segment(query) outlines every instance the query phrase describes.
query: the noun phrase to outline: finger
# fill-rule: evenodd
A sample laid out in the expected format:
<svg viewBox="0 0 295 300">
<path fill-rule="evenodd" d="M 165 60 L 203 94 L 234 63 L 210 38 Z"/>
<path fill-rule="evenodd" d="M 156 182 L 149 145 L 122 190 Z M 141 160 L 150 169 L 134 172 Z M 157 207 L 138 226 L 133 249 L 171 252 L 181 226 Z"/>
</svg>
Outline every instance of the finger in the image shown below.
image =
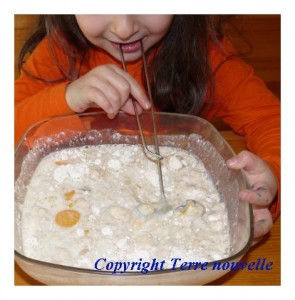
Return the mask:
<svg viewBox="0 0 295 300">
<path fill-rule="evenodd" d="M 118 113 L 119 112 L 115 112 L 113 113 L 108 113 L 107 115 L 109 119 L 114 119 Z"/>
<path fill-rule="evenodd" d="M 262 187 L 255 190 L 244 190 L 240 191 L 239 196 L 240 199 L 249 203 L 260 206 L 267 207 L 272 201 L 272 196 L 270 190 Z"/>
<path fill-rule="evenodd" d="M 226 161 L 228 167 L 235 170 L 239 169 L 243 169 L 251 175 L 251 174 L 256 175 L 263 172 L 265 167 L 265 165 L 261 160 L 257 158 L 257 156 L 252 153 L 248 151 L 244 150 L 237 155 Z"/>
<path fill-rule="evenodd" d="M 265 162 L 254 154 L 248 151 L 243 151 L 227 161 L 227 166 L 231 169 L 236 169 L 234 170 L 242 169 L 244 170 L 248 182 L 252 190 L 256 191 L 259 195 L 262 190 L 267 189 L 271 194 L 271 198 L 272 200 L 277 191 L 277 184 L 276 179 L 274 175 L 271 170 Z M 267 194 L 266 201 L 269 201 Z"/>
<path fill-rule="evenodd" d="M 129 99 L 126 103 L 121 109 L 123 111 L 129 114 L 134 115 L 135 113 L 134 108 L 134 104 L 136 107 L 138 115 L 142 113 L 142 109 L 137 102 L 132 103 L 133 100 L 131 99 Z M 112 119 L 116 116 L 118 112 L 115 112 L 111 114 L 108 114 L 108 118 Z"/>
<path fill-rule="evenodd" d="M 103 109 L 106 113 L 110 114 L 114 114 L 112 113 L 116 112 L 116 108 L 113 107 L 109 100 L 106 96 L 100 89 L 94 88 L 90 88 L 88 94 L 88 99 L 95 105 L 92 105 L 92 107 L 97 106 Z"/>
<path fill-rule="evenodd" d="M 254 235 L 254 240 L 257 240 L 266 234 L 270 231 L 273 225 L 273 223 L 270 211 L 266 208 L 262 208 L 264 209 L 254 209 L 253 212 Z"/>
<path fill-rule="evenodd" d="M 117 87 L 107 81 L 102 81 L 95 87 L 100 90 L 107 99 L 109 103 L 110 103 L 114 110 L 114 113 L 117 113 L 124 103 L 125 103 L 126 99 L 124 95 L 123 97 Z"/>
<path fill-rule="evenodd" d="M 113 116 L 114 117 L 125 103 L 129 96 L 130 92 L 129 84 L 125 79 L 120 76 L 109 67 L 105 71 L 103 76 L 99 73 L 95 76 L 93 80 L 88 83 L 93 89 L 97 90 L 104 95 L 104 98 L 109 102 L 113 109 L 113 111 L 110 110 L 105 112 L 109 113 L 109 117 Z M 99 102 L 105 99 L 96 98 L 95 101 L 98 106 L 100 106 L 101 102 Z M 122 90 L 122 85 L 125 85 L 123 89 Z"/>
<path fill-rule="evenodd" d="M 118 82 L 117 83 L 124 92 L 125 89 L 125 92 L 128 91 L 140 105 L 142 108 L 146 110 L 151 108 L 151 104 L 146 94 L 142 88 L 138 83 L 131 75 L 124 71 L 118 68 L 113 69 L 121 76 L 123 76 L 127 81 L 129 85 L 127 87 L 125 81 L 121 81 L 120 78 L 117 78 Z"/>
</svg>

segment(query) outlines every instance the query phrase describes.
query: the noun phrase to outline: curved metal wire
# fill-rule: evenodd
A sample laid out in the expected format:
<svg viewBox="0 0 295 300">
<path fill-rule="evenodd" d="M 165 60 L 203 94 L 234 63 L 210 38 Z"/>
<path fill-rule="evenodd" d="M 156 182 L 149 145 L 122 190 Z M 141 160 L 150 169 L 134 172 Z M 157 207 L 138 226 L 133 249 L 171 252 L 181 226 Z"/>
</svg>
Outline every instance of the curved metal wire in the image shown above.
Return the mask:
<svg viewBox="0 0 295 300">
<path fill-rule="evenodd" d="M 157 160 L 158 171 L 160 188 L 161 196 L 162 198 L 166 198 L 164 188 L 162 170 L 161 161 L 163 158 L 161 154 L 160 154 L 158 138 L 157 128 L 155 119 L 155 115 L 154 111 L 150 85 L 148 76 L 146 60 L 143 46 L 142 41 L 140 41 L 141 47 L 141 53 L 142 57 L 145 76 L 146 83 L 148 94 L 151 104 L 151 115 L 153 127 L 154 137 L 154 145 L 155 151 L 152 151 L 147 147 L 140 120 L 135 102 L 135 101 L 132 97 L 132 101 L 136 118 L 137 123 L 141 138 L 142 143 L 145 153 L 150 155 Z M 121 59 L 124 71 L 128 72 L 127 70 L 121 43 L 120 45 L 120 51 Z"/>
</svg>

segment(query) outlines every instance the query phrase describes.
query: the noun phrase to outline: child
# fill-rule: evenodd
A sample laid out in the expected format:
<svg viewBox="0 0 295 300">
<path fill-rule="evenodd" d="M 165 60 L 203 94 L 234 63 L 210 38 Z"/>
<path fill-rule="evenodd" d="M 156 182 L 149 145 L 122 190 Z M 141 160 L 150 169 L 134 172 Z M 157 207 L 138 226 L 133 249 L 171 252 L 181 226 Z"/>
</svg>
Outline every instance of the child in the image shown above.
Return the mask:
<svg viewBox="0 0 295 300">
<path fill-rule="evenodd" d="M 32 123 L 51 116 L 78 113 L 98 108 L 104 110 L 111 119 L 121 110 L 130 114 L 134 114 L 130 97 L 134 97 L 139 113 L 151 107 L 143 83 L 140 45 L 142 41 L 147 58 L 155 109 L 162 111 L 198 115 L 210 121 L 218 117 L 231 126 L 233 130 L 244 137 L 250 151 L 244 151 L 227 161 L 228 167 L 234 169 L 244 169 L 251 189 L 239 192 L 241 200 L 252 203 L 254 210 L 254 236 L 257 241 L 272 228 L 272 222 L 279 214 L 278 184 L 280 176 L 280 103 L 260 79 L 253 75 L 253 70 L 234 54 L 229 40 L 224 37 L 217 17 L 198 15 L 193 16 L 185 15 L 49 15 L 40 17 L 38 29 L 25 44 L 20 54 L 19 63 L 21 74 L 15 85 L 15 133 L 17 142 Z M 128 72 L 123 71 L 120 59 L 120 46 L 121 44 Z M 24 63 L 24 58 L 27 53 L 31 54 Z"/>
</svg>

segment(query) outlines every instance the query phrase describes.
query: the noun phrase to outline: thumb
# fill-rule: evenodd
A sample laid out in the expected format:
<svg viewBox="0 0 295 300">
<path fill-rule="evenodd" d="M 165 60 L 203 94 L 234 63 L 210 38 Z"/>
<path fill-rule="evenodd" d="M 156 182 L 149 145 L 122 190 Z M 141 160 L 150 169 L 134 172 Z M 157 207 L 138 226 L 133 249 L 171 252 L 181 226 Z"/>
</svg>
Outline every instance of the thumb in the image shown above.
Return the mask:
<svg viewBox="0 0 295 300">
<path fill-rule="evenodd" d="M 229 168 L 237 170 L 239 169 L 243 169 L 250 175 L 255 175 L 260 173 L 264 171 L 264 166 L 261 165 L 261 161 L 257 156 L 252 153 L 248 151 L 244 150 L 237 155 L 228 160 L 227 161 L 226 163 Z"/>
</svg>

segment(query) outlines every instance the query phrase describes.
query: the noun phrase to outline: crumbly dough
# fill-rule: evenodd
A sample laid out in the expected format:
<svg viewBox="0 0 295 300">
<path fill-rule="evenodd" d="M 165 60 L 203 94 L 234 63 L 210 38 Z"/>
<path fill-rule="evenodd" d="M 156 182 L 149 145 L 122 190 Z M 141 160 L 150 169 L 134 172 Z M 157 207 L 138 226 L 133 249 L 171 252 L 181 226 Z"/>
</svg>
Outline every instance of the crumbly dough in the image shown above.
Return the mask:
<svg viewBox="0 0 295 300">
<path fill-rule="evenodd" d="M 124 261 L 151 260 L 155 258 L 168 261 L 175 256 L 187 261 L 212 261 L 228 257 L 230 248 L 228 218 L 226 208 L 203 165 L 195 156 L 181 149 L 169 147 L 161 147 L 164 187 L 168 202 L 174 207 L 181 205 L 188 199 L 192 199 L 186 210 L 171 211 L 161 215 L 156 214 L 161 202 L 157 164 L 145 156 L 140 145 L 101 145 L 70 148 L 54 152 L 42 159 L 35 171 L 28 186 L 22 211 L 22 230 L 24 255 L 43 261 L 78 267 L 93 269 L 95 261 L 104 256 L 107 260 Z"/>
</svg>

